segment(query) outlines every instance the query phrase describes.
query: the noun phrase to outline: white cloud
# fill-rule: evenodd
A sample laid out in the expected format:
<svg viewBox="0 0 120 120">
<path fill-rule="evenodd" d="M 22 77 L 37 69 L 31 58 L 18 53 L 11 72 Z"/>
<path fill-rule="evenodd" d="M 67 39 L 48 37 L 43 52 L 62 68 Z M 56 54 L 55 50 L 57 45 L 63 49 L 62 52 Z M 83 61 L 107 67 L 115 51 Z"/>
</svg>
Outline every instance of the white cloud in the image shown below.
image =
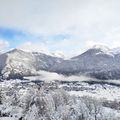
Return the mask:
<svg viewBox="0 0 120 120">
<path fill-rule="evenodd" d="M 17 48 L 28 52 L 39 52 L 44 53 L 48 55 L 59 57 L 65 58 L 63 57 L 65 57 L 63 52 L 61 51 L 51 51 L 47 49 L 47 46 L 46 48 L 44 44 L 38 44 L 40 43 L 36 44 L 32 42 L 28 41 L 29 42 L 26 42 L 18 46 Z"/>
<path fill-rule="evenodd" d="M 65 34 L 69 34 L 74 37 L 69 39 L 65 39 L 61 41 L 56 40 L 52 42 L 44 44 L 41 46 L 42 49 L 46 49 L 46 47 L 51 50 L 57 50 L 62 51 L 67 55 L 69 56 L 78 54 L 82 52 L 87 48 L 93 46 L 94 44 L 98 44 L 107 45 L 108 47 L 112 47 L 112 48 L 120 46 L 120 14 L 119 16 L 120 10 L 120 1 L 118 0 L 84 0 L 51 0 L 34 0 L 36 1 L 30 0 L 2 0 L 4 1 L 0 1 L 0 26 L 4 26 L 16 28 L 26 31 L 33 33 L 31 34 L 43 35 L 47 36 L 48 35 Z M 35 49 L 39 52 L 40 47 L 33 44 L 32 43 L 32 47 L 30 47 L 31 45 L 27 43 L 28 44 L 23 47 L 29 46 L 29 49 Z M 49 42 L 49 37 L 48 40 Z"/>
<path fill-rule="evenodd" d="M 90 77 L 82 76 L 77 76 L 73 75 L 69 76 L 66 76 L 52 72 L 41 71 L 37 71 L 39 72 L 37 73 L 41 75 L 36 77 L 29 77 L 29 80 L 31 78 L 31 80 L 39 80 L 37 79 L 43 80 L 47 82 L 48 81 L 49 82 L 50 81 L 58 80 L 62 81 L 60 80 L 67 81 L 85 81 L 90 79 Z"/>
<path fill-rule="evenodd" d="M 0 40 L 0 51 L 2 52 L 7 49 L 10 47 L 8 46 L 10 46 L 8 41 L 1 39 Z"/>
<path fill-rule="evenodd" d="M 104 42 L 97 41 L 87 40 L 86 43 L 86 48 L 88 49 L 96 45 L 100 45 L 107 46 Z"/>
<path fill-rule="evenodd" d="M 89 0 L 50 0 L 52 1 L 46 0 L 34 0 L 36 1 L 30 0 L 18 0 L 20 1 L 13 0 L 7 1 L 9 0 L 3 0 L 5 1 L 0 1 L 0 16 L 1 16 L 0 20 L 1 25 L 3 25 L 15 27 L 29 31 L 33 33 L 44 34 L 51 34 L 66 33 L 79 34 L 80 36 L 80 31 L 85 32 L 94 33 L 95 35 L 95 31 L 97 32 L 101 32 L 101 28 L 104 31 L 111 29 L 119 25 L 120 18 L 119 15 L 120 9 L 119 4 L 120 6 L 120 1 L 118 0 L 115 1 L 111 0 L 103 0 L 99 1 L 93 0 L 89 1 Z"/>
<path fill-rule="evenodd" d="M 120 49 L 120 39 L 114 40 L 107 39 L 105 40 L 98 41 L 92 40 L 87 40 L 85 44 L 85 48 L 88 49 L 96 45 L 101 45 L 109 47 L 110 49 L 114 48 L 118 48 L 119 47 Z"/>
<path fill-rule="evenodd" d="M 44 45 L 36 44 L 33 43 L 29 41 L 27 42 L 26 42 L 22 44 L 17 47 L 18 48 L 22 50 L 24 50 L 28 52 L 36 52 L 49 53 L 49 51 Z"/>
<path fill-rule="evenodd" d="M 80 41 L 82 40 L 71 38 L 68 39 L 58 40 L 49 41 L 48 39 L 48 42 L 45 44 L 44 45 L 48 47 L 48 48 L 54 52 L 59 51 L 67 57 L 68 57 L 68 58 L 73 56 L 76 55 L 80 54 L 83 50 L 82 50 L 84 46 L 83 47 L 83 42 Z"/>
</svg>

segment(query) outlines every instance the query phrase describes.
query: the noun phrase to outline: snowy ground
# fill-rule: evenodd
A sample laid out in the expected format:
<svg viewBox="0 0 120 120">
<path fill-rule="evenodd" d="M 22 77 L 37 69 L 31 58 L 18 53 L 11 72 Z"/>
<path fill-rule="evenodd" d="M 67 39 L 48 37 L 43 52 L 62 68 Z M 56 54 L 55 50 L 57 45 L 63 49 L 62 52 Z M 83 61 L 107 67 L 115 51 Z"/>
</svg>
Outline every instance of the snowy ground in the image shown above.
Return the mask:
<svg viewBox="0 0 120 120">
<path fill-rule="evenodd" d="M 56 73 L 52 73 L 44 71 L 42 71 L 40 72 L 41 76 L 35 76 L 37 77 L 32 76 L 30 77 L 26 77 L 26 79 L 29 79 L 31 81 L 35 81 L 39 80 L 44 81 L 47 83 L 48 81 L 48 83 L 53 81 L 57 81 L 56 84 L 59 81 L 60 85 L 59 83 L 59 88 L 62 88 L 69 92 L 71 95 L 84 96 L 90 96 L 95 97 L 99 99 L 102 98 L 102 99 L 113 100 L 120 100 L 120 80 L 105 80 L 101 81 L 96 79 L 90 78 L 83 76 L 73 76 L 75 75 L 70 76 L 66 76 L 60 75 Z M 89 82 L 87 84 L 87 81 L 94 81 L 92 82 L 97 84 L 88 84 Z M 60 81 L 63 81 L 63 83 L 61 82 Z"/>
<path fill-rule="evenodd" d="M 73 76 L 69 77 L 65 77 L 61 75 L 55 74 L 53 73 L 50 78 L 50 74 L 48 72 L 46 79 L 45 77 L 46 74 L 42 74 L 42 76 L 32 77 L 30 77 L 25 80 L 9 80 L 1 81 L 0 84 L 0 94 L 2 97 L 2 104 L 0 104 L 0 111 L 5 114 L 1 118 L 0 116 L 0 120 L 42 120 L 42 117 L 41 119 L 37 119 L 38 117 L 35 112 L 32 111 L 33 108 L 36 112 L 38 108 L 33 105 L 32 108 L 30 104 L 29 108 L 30 107 L 25 113 L 26 106 L 26 102 L 28 99 L 28 102 L 30 97 L 31 101 L 34 97 L 35 101 L 39 90 L 43 90 L 43 93 L 48 96 L 52 94 L 53 94 L 54 91 L 58 90 L 63 90 L 74 99 L 79 99 L 86 97 L 95 99 L 97 101 L 101 101 L 106 105 L 102 107 L 102 111 L 106 111 L 104 118 L 106 114 L 106 116 L 107 117 L 99 120 L 119 120 L 120 118 L 120 88 L 119 83 L 120 82 L 111 80 L 107 81 L 108 85 L 105 81 L 105 83 L 101 82 L 103 84 L 98 83 L 92 84 L 85 82 L 90 80 L 90 79 L 83 77 Z M 61 113 L 63 116 L 63 111 L 60 110 L 62 109 L 66 109 L 67 112 L 68 107 L 67 103 L 66 105 L 62 105 L 62 107 L 64 106 L 65 108 L 61 108 L 60 106 L 56 113 L 53 109 L 54 117 L 55 118 L 51 120 L 61 120 L 64 119 L 59 117 L 59 119 L 57 118 Z M 66 120 L 75 120 L 79 119 L 75 116 L 78 113 L 75 113 L 74 117 L 72 117 Z M 92 118 L 84 119 L 87 120 L 94 120 L 93 116 L 87 115 Z M 29 118 L 30 115 L 36 116 L 36 118 Z M 74 104 L 78 104 L 81 102 L 76 103 L 76 102 L 72 105 L 70 103 L 70 106 L 75 106 Z M 52 99 L 54 99 L 50 97 L 49 97 L 48 101 Z M 27 119 L 22 119 L 21 116 L 25 118 Z M 47 80 L 48 76 L 50 80 Z M 112 85 L 110 83 L 116 83 Z M 61 96 L 57 91 L 57 94 Z M 47 120 L 47 117 L 43 119 Z M 70 114 L 69 111 L 68 109 L 68 113 Z M 76 105 L 77 107 L 80 105 Z M 54 108 L 54 107 L 50 109 L 50 110 Z M 111 116 L 107 116 L 108 114 Z M 97 80 L 92 79 L 95 81 Z M 50 102 L 47 103 L 50 104 Z M 77 112 L 77 110 L 76 106 L 76 110 Z"/>
</svg>

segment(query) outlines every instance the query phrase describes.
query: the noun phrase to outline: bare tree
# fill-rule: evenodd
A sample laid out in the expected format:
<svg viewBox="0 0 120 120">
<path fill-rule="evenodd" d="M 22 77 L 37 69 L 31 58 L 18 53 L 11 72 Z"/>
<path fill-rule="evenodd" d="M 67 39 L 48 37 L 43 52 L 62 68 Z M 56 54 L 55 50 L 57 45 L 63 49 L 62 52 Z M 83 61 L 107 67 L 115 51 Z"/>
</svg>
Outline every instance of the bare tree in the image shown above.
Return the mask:
<svg viewBox="0 0 120 120">
<path fill-rule="evenodd" d="M 101 119 L 97 116 L 103 116 L 101 114 L 102 110 L 102 106 L 100 102 L 93 98 L 85 96 L 85 97 L 82 98 L 88 110 L 89 116 L 92 116 L 94 120 L 99 120 Z"/>
</svg>

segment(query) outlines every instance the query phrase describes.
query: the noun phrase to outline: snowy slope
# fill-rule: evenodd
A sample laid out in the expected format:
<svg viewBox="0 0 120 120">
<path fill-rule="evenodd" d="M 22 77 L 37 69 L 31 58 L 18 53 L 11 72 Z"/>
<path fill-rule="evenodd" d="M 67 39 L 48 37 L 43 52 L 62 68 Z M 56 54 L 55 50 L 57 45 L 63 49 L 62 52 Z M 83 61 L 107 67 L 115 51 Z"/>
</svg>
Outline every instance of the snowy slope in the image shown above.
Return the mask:
<svg viewBox="0 0 120 120">
<path fill-rule="evenodd" d="M 36 71 L 41 70 L 49 70 L 50 67 L 59 62 L 63 59 L 52 56 L 41 53 L 35 52 L 26 52 L 18 49 L 14 49 L 14 50 L 8 52 L 1 55 L 0 56 L 0 66 L 1 74 L 6 78 L 10 77 L 14 78 L 15 77 L 19 77 L 19 75 L 32 75 L 36 74 Z"/>
<path fill-rule="evenodd" d="M 80 55 L 74 57 L 68 60 L 63 60 L 62 58 L 58 57 L 57 58 L 55 54 L 49 55 L 44 53 L 36 52 L 27 52 L 17 49 L 15 49 L 6 53 L 0 55 L 0 70 L 3 77 L 8 78 L 18 78 L 22 76 L 36 75 L 39 72 L 36 72 L 42 70 L 60 73 L 69 75 L 74 74 L 82 74 L 87 75 L 101 79 L 119 79 L 120 77 L 120 52 L 118 52 L 119 50 L 117 49 L 117 53 L 115 50 L 112 50 L 104 46 L 94 46 L 94 47 L 87 50 L 87 51 Z"/>
<path fill-rule="evenodd" d="M 111 53 L 116 54 L 120 54 L 120 47 L 116 48 L 113 48 L 111 51 Z"/>
<path fill-rule="evenodd" d="M 98 46 L 94 46 L 94 47 L 88 50 L 82 54 L 78 56 L 74 57 L 69 60 L 65 60 L 61 63 L 55 65 L 51 70 L 51 71 L 55 71 L 59 73 L 70 74 L 82 73 L 96 77 L 102 79 L 110 79 L 108 78 L 116 79 L 120 78 L 120 73 L 119 75 L 120 69 L 120 54 L 113 54 L 109 48 Z"/>
</svg>

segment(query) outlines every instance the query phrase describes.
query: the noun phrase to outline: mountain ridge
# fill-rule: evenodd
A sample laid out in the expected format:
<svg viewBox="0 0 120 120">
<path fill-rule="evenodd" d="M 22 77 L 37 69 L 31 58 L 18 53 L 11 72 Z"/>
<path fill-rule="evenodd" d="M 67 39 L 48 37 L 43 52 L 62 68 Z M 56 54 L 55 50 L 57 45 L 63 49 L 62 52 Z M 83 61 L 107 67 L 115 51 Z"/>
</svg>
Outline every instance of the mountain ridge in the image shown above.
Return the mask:
<svg viewBox="0 0 120 120">
<path fill-rule="evenodd" d="M 82 74 L 98 78 L 99 79 L 119 79 L 120 77 L 120 54 L 113 54 L 112 50 L 110 49 L 104 49 L 104 50 L 98 47 L 94 47 L 87 50 L 87 51 L 77 56 L 70 58 L 72 59 L 66 60 L 65 60 L 61 63 L 54 66 L 53 67 L 51 70 L 52 71 L 64 74 L 77 74 L 75 73 L 82 75 Z"/>
<path fill-rule="evenodd" d="M 50 67 L 58 62 L 59 62 L 63 59 L 61 58 L 55 57 L 41 53 L 37 52 L 26 52 L 22 50 L 17 49 L 13 49 L 13 50 L 7 52 L 0 55 L 0 70 L 1 70 L 0 72 L 3 78 L 9 78 L 7 79 L 14 78 L 18 78 L 23 76 L 32 75 L 36 75 L 37 71 L 40 70 L 49 70 L 49 66 Z"/>
<path fill-rule="evenodd" d="M 119 52 L 116 54 L 110 49 L 103 46 L 94 46 L 83 53 L 77 56 L 71 58 L 67 60 L 63 59 L 64 58 L 57 57 L 43 53 L 37 52 L 28 52 L 18 49 L 14 49 L 0 55 L 0 71 L 2 78 L 8 79 L 15 78 L 21 78 L 24 76 L 36 75 L 38 70 L 39 71 L 42 70 L 59 73 L 61 74 L 70 75 L 74 74 L 85 75 L 95 77 L 99 79 L 119 79 L 120 77 L 120 54 Z"/>
</svg>

